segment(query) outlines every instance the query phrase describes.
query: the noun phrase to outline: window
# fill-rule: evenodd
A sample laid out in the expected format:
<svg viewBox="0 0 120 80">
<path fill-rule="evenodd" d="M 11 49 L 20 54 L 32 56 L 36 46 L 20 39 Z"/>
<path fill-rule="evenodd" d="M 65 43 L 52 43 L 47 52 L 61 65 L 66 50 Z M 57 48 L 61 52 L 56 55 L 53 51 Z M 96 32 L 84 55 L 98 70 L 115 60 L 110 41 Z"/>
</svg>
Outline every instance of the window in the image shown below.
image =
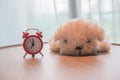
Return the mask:
<svg viewBox="0 0 120 80">
<path fill-rule="evenodd" d="M 107 35 L 109 40 L 110 40 L 111 43 L 120 43 L 120 36 L 119 38 L 120 30 L 120 21 L 119 23 L 120 19 L 120 0 L 75 0 L 73 1 L 77 4 L 75 5 L 71 5 L 75 7 L 76 7 L 76 12 L 75 12 L 76 17 L 80 17 L 86 19 L 86 20 L 90 20 L 100 25 L 105 29 Z M 73 0 L 68 0 L 71 1 Z"/>
<path fill-rule="evenodd" d="M 17 44 L 21 44 L 23 40 L 22 37 L 22 32 L 23 32 L 28 28 L 37 28 L 41 31 L 43 32 L 43 41 L 45 42 L 49 41 L 49 40 L 51 36 L 57 28 L 57 26 L 64 22 L 68 20 L 67 12 L 68 8 L 67 4 L 68 4 L 67 0 L 34 0 L 10 0 L 12 1 L 6 0 L 1 0 L 0 3 L 0 27 L 1 25 L 0 34 L 0 47 L 3 46 L 5 46 Z"/>
</svg>

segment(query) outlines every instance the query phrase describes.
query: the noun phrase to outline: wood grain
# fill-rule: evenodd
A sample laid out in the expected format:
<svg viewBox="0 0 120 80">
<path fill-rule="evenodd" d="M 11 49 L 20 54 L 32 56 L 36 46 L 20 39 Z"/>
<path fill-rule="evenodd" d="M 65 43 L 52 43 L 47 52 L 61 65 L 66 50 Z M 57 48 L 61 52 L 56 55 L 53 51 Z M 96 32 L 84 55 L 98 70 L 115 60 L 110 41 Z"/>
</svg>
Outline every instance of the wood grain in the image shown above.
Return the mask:
<svg viewBox="0 0 120 80">
<path fill-rule="evenodd" d="M 47 44 L 45 44 L 43 49 L 42 52 L 45 55 L 42 58 L 40 54 L 37 54 L 35 58 L 32 58 L 31 55 L 27 55 L 25 59 L 23 59 L 24 51 L 22 47 L 22 46 L 8 48 L 0 49 L 0 80 L 120 80 L 120 47 L 118 46 L 112 46 L 111 52 L 106 54 L 93 55 L 89 56 L 77 56 L 79 57 L 73 56 L 65 56 L 59 55 L 55 53 L 51 53 Z"/>
</svg>

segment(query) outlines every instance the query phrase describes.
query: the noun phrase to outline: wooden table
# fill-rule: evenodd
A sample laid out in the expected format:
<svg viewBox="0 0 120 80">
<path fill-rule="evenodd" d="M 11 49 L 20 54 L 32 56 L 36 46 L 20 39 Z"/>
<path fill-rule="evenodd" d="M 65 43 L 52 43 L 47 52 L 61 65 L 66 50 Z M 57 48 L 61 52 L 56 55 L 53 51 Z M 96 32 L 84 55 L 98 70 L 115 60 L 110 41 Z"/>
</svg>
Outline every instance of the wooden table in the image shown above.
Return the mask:
<svg viewBox="0 0 120 80">
<path fill-rule="evenodd" d="M 111 52 L 106 54 L 95 55 L 91 56 L 81 56 L 77 57 L 73 56 L 63 56 L 53 53 L 50 52 L 49 47 L 46 43 L 42 52 L 44 55 L 43 59 L 40 54 L 37 54 L 36 58 L 31 58 L 30 54 L 26 56 L 26 59 L 23 59 L 24 51 L 22 48 L 22 46 L 12 47 L 8 48 L 0 49 L 0 80 L 120 80 L 120 47 L 118 46 L 112 46 Z"/>
</svg>

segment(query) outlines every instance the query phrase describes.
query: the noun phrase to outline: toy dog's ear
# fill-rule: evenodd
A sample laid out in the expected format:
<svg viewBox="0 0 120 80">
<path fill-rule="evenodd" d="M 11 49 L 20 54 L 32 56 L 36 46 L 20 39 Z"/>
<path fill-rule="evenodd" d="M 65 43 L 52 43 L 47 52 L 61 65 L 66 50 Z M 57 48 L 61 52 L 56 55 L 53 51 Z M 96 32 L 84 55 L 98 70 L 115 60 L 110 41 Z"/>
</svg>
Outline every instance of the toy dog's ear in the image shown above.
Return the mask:
<svg viewBox="0 0 120 80">
<path fill-rule="evenodd" d="M 96 26 L 96 36 L 97 40 L 102 41 L 103 41 L 105 37 L 105 33 L 102 27 L 101 27 L 97 25 Z"/>
<path fill-rule="evenodd" d="M 105 33 L 103 29 L 104 28 L 98 27 L 98 35 L 97 39 L 100 41 L 104 40 L 105 36 Z"/>
<path fill-rule="evenodd" d="M 61 39 L 62 39 L 62 38 L 64 35 L 64 31 L 63 27 L 64 26 L 60 27 L 57 31 L 54 36 L 54 40 L 57 41 Z"/>
<path fill-rule="evenodd" d="M 92 35 L 90 36 L 92 36 L 99 41 L 100 41 L 104 40 L 105 36 L 104 35 L 104 31 L 101 27 L 96 24 L 91 24 L 89 28 L 90 28 L 90 32 Z"/>
</svg>

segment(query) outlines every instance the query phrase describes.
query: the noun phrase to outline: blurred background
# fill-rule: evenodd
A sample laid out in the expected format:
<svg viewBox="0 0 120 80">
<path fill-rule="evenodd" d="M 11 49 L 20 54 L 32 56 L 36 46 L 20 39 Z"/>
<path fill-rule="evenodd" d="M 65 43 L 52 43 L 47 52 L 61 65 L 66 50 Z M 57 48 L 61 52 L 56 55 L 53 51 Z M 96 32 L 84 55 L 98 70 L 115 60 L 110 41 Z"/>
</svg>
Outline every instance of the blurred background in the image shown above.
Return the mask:
<svg viewBox="0 0 120 80">
<path fill-rule="evenodd" d="M 108 38 L 112 44 L 113 43 L 120 44 L 120 4 L 120 0 L 0 0 L 0 47 L 7 46 L 11 45 L 22 44 L 23 40 L 22 37 L 22 32 L 23 32 L 28 28 L 37 28 L 41 31 L 43 32 L 43 40 L 44 42 L 48 42 L 50 38 L 58 27 L 62 24 L 71 19 L 78 18 L 84 18 L 85 20 L 89 20 L 100 25 L 104 28 L 108 37 Z"/>
</svg>

